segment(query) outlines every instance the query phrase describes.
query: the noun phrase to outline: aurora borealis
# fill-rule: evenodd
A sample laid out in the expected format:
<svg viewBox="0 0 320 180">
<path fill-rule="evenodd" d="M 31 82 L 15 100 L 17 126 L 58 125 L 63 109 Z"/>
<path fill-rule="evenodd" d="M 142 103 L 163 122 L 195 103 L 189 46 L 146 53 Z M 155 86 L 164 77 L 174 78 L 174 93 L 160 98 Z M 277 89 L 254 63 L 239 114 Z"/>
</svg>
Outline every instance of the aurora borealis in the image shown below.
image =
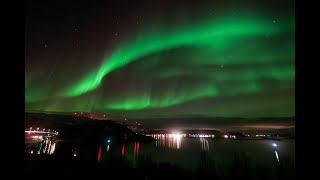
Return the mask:
<svg viewBox="0 0 320 180">
<path fill-rule="evenodd" d="M 26 25 L 25 105 L 27 111 L 32 110 L 66 112 L 83 111 L 87 112 L 106 113 L 112 116 L 125 116 L 131 118 L 174 117 L 198 116 L 205 117 L 281 117 L 295 116 L 295 37 L 294 2 L 288 1 L 273 5 L 272 1 L 251 1 L 223 3 L 219 1 L 206 2 L 198 1 L 190 1 L 193 3 L 173 4 L 166 1 L 156 2 L 141 2 L 129 3 L 125 6 L 100 3 L 99 8 L 82 4 L 68 4 L 62 9 L 60 4 L 47 4 L 27 5 Z"/>
</svg>

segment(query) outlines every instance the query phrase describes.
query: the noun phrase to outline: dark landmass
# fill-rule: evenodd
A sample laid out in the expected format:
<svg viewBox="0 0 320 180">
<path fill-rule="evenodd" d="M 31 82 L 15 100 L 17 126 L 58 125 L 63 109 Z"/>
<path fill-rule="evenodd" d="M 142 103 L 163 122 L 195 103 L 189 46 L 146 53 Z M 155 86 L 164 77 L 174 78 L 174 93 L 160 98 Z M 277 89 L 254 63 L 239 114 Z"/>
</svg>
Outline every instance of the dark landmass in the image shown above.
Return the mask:
<svg viewBox="0 0 320 180">
<path fill-rule="evenodd" d="M 242 138 L 244 134 L 268 134 L 272 136 L 288 137 L 293 138 L 295 137 L 295 130 L 294 125 L 295 117 L 281 118 L 257 118 L 253 119 L 239 118 L 230 118 L 216 117 L 214 121 L 217 127 L 216 129 L 191 128 L 180 128 L 179 132 L 187 134 L 213 134 L 217 136 L 221 136 L 225 134 L 230 135 L 237 135 Z M 101 120 L 93 119 L 82 116 L 76 116 L 65 113 L 64 115 L 60 114 L 44 113 L 37 113 L 25 112 L 25 124 L 29 127 L 35 127 L 37 126 L 54 128 L 60 132 L 70 131 L 75 128 L 84 129 L 80 132 L 86 131 L 86 126 L 88 127 L 96 128 L 97 132 L 103 129 L 103 131 L 109 131 L 120 136 L 128 135 L 129 136 L 138 136 L 128 128 L 121 124 L 111 120 Z M 197 119 L 195 118 L 190 118 L 187 120 L 175 119 L 161 118 L 162 123 L 167 122 L 173 126 L 175 126 L 191 119 L 196 119 L 199 124 L 210 121 L 211 118 L 202 118 Z M 143 134 L 166 134 L 174 132 L 166 128 L 158 128 L 156 129 L 146 129 Z M 229 130 L 221 131 L 217 130 L 223 124 L 230 124 Z M 270 128 L 268 125 L 279 122 L 284 126 Z M 261 128 L 262 125 L 266 125 L 266 128 Z M 161 119 L 157 119 L 156 123 Z M 143 119 L 138 121 L 144 121 Z M 239 128 L 234 128 L 236 126 Z"/>
<path fill-rule="evenodd" d="M 33 113 L 25 113 L 25 127 L 35 127 L 50 128 L 59 131 L 59 138 L 65 141 L 74 141 L 93 143 L 102 143 L 107 137 L 112 138 L 114 143 L 120 143 L 120 142 L 137 140 L 144 141 L 151 141 L 152 138 L 138 134 L 137 134 L 128 128 L 114 121 L 110 120 L 97 120 L 84 117 L 80 116 L 64 115 L 51 114 Z"/>
</svg>

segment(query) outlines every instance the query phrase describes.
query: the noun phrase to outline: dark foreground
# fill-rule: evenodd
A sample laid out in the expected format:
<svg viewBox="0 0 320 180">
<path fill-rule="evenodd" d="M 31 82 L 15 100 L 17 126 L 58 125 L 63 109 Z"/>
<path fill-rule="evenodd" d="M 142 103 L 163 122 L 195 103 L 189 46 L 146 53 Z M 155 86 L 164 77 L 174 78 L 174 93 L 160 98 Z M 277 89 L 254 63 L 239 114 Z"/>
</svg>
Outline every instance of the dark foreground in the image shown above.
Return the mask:
<svg viewBox="0 0 320 180">
<path fill-rule="evenodd" d="M 25 175 L 29 177 L 37 177 L 41 176 L 48 177 L 52 176 L 67 177 L 71 177 L 75 178 L 87 176 L 94 177 L 100 177 L 103 179 L 107 179 L 111 177 L 119 179 L 172 179 L 196 179 L 200 178 L 209 179 L 257 179 L 261 180 L 282 179 L 295 179 L 295 165 L 288 159 L 284 158 L 282 161 L 274 163 L 274 167 L 270 168 L 262 167 L 253 167 L 251 163 L 252 159 L 250 159 L 243 153 L 235 154 L 233 166 L 227 167 L 221 167 L 218 162 L 207 157 L 206 152 L 202 152 L 200 158 L 194 160 L 198 162 L 198 168 L 194 171 L 188 171 L 177 166 L 167 163 L 155 163 L 148 157 L 138 155 L 135 162 L 131 162 L 124 157 L 113 157 L 107 160 L 98 162 L 97 160 L 80 159 L 76 157 L 72 158 L 64 159 L 54 154 L 50 156 L 43 154 L 39 155 L 29 154 L 25 154 Z M 133 163 L 135 167 L 131 167 Z"/>
</svg>

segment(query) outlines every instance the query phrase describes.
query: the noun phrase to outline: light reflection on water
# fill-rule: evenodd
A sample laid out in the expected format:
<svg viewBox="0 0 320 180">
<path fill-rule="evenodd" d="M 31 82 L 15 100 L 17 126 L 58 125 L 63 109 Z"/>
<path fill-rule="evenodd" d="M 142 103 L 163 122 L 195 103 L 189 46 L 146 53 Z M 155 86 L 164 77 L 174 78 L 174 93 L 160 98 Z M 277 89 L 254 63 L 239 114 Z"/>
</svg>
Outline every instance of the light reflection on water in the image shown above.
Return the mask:
<svg viewBox="0 0 320 180">
<path fill-rule="evenodd" d="M 182 139 L 183 139 L 182 135 L 163 134 L 152 134 L 151 137 L 154 137 L 152 138 L 156 139 L 156 147 L 167 147 L 173 149 L 180 149 L 182 144 Z"/>
<path fill-rule="evenodd" d="M 201 149 L 204 151 L 209 151 L 209 143 L 207 139 L 202 137 L 200 139 L 201 145 Z"/>
<path fill-rule="evenodd" d="M 46 154 L 50 155 L 54 154 L 56 147 L 56 143 L 51 141 L 52 140 L 47 139 L 40 142 L 37 142 L 26 144 L 25 145 L 26 152 L 30 154 Z"/>
<path fill-rule="evenodd" d="M 182 135 L 163 134 L 162 134 L 153 134 L 150 136 L 157 140 L 155 142 L 156 147 L 166 147 L 172 149 L 180 149 L 182 144 L 182 142 L 184 138 Z M 205 151 L 209 151 L 209 143 L 206 137 L 200 137 L 199 140 L 200 140 L 201 150 Z"/>
<path fill-rule="evenodd" d="M 151 143 L 141 144 L 140 150 L 142 154 L 150 157 L 157 162 L 168 162 L 177 164 L 182 167 L 189 169 L 193 169 L 196 168 L 201 152 L 205 152 L 208 154 L 208 158 L 216 160 L 224 165 L 232 163 L 234 159 L 235 155 L 244 153 L 255 165 L 265 165 L 269 167 L 273 166 L 275 162 L 279 163 L 281 161 L 281 157 L 290 158 L 294 165 L 295 161 L 295 140 L 283 140 L 279 141 L 271 140 L 246 140 L 224 139 L 214 139 L 209 137 L 189 138 L 173 136 L 162 134 L 150 135 L 158 141 Z"/>
<path fill-rule="evenodd" d="M 201 152 L 206 152 L 210 158 L 213 158 L 223 163 L 231 162 L 235 153 L 240 152 L 245 152 L 255 163 L 272 164 L 272 161 L 279 163 L 284 156 L 290 156 L 294 162 L 295 149 L 294 147 L 295 141 L 293 140 L 274 141 L 270 140 L 229 140 L 223 139 L 219 140 L 215 139 L 202 137 L 196 138 L 186 138 L 182 136 L 164 135 L 161 134 L 157 135 L 153 135 L 156 141 L 149 143 L 133 142 L 116 145 L 112 143 L 99 146 L 94 152 L 95 153 L 94 158 L 100 162 L 104 162 L 108 161 L 114 157 L 124 158 L 131 162 L 132 166 L 136 168 L 138 155 L 146 155 L 156 162 L 167 162 L 177 164 L 182 167 L 189 169 L 193 169 L 196 168 Z M 51 154 L 56 153 L 56 143 L 52 143 L 51 141 L 45 141 L 33 148 L 29 148 L 29 153 L 37 154 L 40 152 L 43 154 Z M 72 151 L 73 155 L 81 158 L 82 156 L 79 146 L 79 153 L 77 147 Z M 59 148 L 61 151 L 62 144 L 58 143 Z"/>
</svg>

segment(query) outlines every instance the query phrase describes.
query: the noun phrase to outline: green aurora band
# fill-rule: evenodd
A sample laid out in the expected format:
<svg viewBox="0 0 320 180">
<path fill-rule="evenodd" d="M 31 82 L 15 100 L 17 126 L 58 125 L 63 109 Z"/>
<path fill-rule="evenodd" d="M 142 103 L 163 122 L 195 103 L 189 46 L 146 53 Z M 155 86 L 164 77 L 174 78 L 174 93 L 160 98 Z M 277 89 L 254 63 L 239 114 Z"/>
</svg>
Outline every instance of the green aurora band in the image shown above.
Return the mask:
<svg viewBox="0 0 320 180">
<path fill-rule="evenodd" d="M 106 58 L 99 69 L 95 70 L 84 78 L 66 90 L 63 94 L 63 96 L 77 96 L 87 92 L 96 88 L 100 85 L 103 78 L 109 73 L 118 68 L 120 68 L 138 59 L 151 54 L 161 51 L 179 47 L 180 46 L 197 46 L 210 48 L 214 51 L 225 50 L 229 48 L 234 43 L 238 42 L 245 37 L 250 37 L 261 36 L 267 34 L 273 35 L 279 33 L 280 33 L 279 28 L 273 24 L 271 20 L 267 20 L 256 18 L 234 18 L 230 19 L 220 20 L 220 22 L 215 22 L 203 25 L 204 26 L 181 29 L 173 32 L 165 32 L 160 34 L 150 35 L 146 32 L 143 36 L 141 36 L 131 43 L 117 50 L 110 58 Z M 219 59 L 214 61 L 219 64 Z M 267 61 L 271 59 L 266 59 Z"/>
<path fill-rule="evenodd" d="M 152 71 L 149 79 L 144 86 L 132 85 L 123 96 L 109 97 L 97 101 L 98 109 L 129 110 L 136 110 L 168 107 L 193 100 L 212 97 L 256 94 L 266 92 L 268 89 L 262 79 L 273 79 L 280 82 L 279 89 L 291 89 L 294 85 L 295 68 L 294 63 L 294 51 L 295 47 L 294 36 L 294 18 L 284 18 L 281 23 L 274 22 L 271 18 L 256 16 L 240 16 L 229 18 L 225 17 L 214 21 L 206 21 L 199 24 L 168 29 L 159 27 L 154 32 L 147 27 L 140 34 L 132 35 L 130 40 L 122 41 L 111 55 L 107 55 L 98 68 L 83 76 L 80 80 L 49 95 L 48 90 L 41 90 L 29 87 L 26 81 L 25 103 L 35 102 L 54 97 L 65 99 L 83 98 L 89 92 L 97 91 L 111 73 L 127 66 L 135 67 L 137 77 L 143 77 L 143 71 Z M 182 77 L 191 77 L 193 84 L 188 86 L 179 84 Z M 157 93 L 153 89 L 154 84 L 163 84 L 162 88 Z M 57 108 L 52 109 L 49 104 L 46 110 L 62 110 Z M 64 110 L 83 110 L 81 107 Z M 165 84 L 169 81 L 170 86 Z M 170 52 L 172 56 L 166 55 Z"/>
</svg>

